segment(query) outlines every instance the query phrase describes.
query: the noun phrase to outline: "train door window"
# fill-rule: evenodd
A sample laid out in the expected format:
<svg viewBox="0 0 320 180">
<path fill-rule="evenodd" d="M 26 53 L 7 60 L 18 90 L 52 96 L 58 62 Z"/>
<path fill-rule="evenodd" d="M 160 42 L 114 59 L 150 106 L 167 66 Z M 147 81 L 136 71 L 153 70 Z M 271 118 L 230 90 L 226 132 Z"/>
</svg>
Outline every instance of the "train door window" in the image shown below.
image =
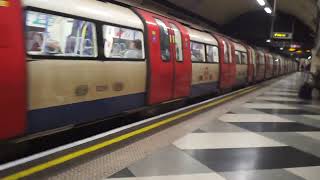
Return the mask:
<svg viewBox="0 0 320 180">
<path fill-rule="evenodd" d="M 229 50 L 229 48 L 226 42 L 224 41 L 222 41 L 224 48 L 224 63 L 231 63 L 230 55 Z"/>
<path fill-rule="evenodd" d="M 219 51 L 217 46 L 207 45 L 206 44 L 207 62 L 215 63 L 219 63 Z"/>
<path fill-rule="evenodd" d="M 94 23 L 82 20 L 65 17 L 32 11 L 26 10 L 26 46 L 27 54 L 32 55 L 52 56 L 85 57 L 97 57 L 96 27 Z"/>
<path fill-rule="evenodd" d="M 191 41 L 190 45 L 191 51 L 191 58 L 192 62 L 205 62 L 205 46 L 204 44 Z"/>
<path fill-rule="evenodd" d="M 176 53 L 176 60 L 179 61 L 183 61 L 183 53 L 182 38 L 180 30 L 177 27 L 177 26 L 171 23 L 170 24 L 170 25 L 172 28 L 174 32 L 174 41 Z"/>
<path fill-rule="evenodd" d="M 248 62 L 247 53 L 243 52 L 241 52 L 242 65 L 243 64 L 248 64 Z"/>
<path fill-rule="evenodd" d="M 164 22 L 158 19 L 155 19 L 155 20 L 159 27 L 160 31 L 160 44 L 161 56 L 162 60 L 167 61 L 171 60 L 170 59 L 170 39 L 168 27 L 166 26 Z"/>
<path fill-rule="evenodd" d="M 241 64 L 241 52 L 237 51 L 235 51 L 236 59 L 236 64 Z"/>
<path fill-rule="evenodd" d="M 104 54 L 106 58 L 123 59 L 135 59 L 140 60 L 145 58 L 144 49 L 143 39 L 143 35 L 142 31 L 130 29 L 119 27 L 108 25 L 104 25 L 103 28 L 104 50 Z"/>
<path fill-rule="evenodd" d="M 254 51 L 252 51 L 252 64 L 254 64 L 255 66 L 256 62 L 256 56 Z"/>
</svg>

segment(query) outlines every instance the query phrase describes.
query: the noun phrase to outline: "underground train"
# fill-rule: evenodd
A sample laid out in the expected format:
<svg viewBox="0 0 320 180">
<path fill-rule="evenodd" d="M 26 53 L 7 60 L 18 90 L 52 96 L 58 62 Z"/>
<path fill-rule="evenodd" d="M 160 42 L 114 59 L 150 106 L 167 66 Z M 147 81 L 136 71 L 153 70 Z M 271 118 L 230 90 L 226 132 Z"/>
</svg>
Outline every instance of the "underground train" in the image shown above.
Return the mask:
<svg viewBox="0 0 320 180">
<path fill-rule="evenodd" d="M 225 92 L 254 83 L 296 71 L 298 65 L 291 60 L 276 54 L 246 44 L 215 32 L 201 30 L 190 24 L 182 23 L 177 19 L 149 10 L 93 0 L 57 0 L 53 1 L 37 0 L 0 0 L 0 33 L 1 85 L 0 92 L 2 96 L 1 102 L 0 140 L 6 140 L 18 137 L 50 131 L 72 125 L 77 125 L 107 118 L 124 112 L 178 100 Z"/>
</svg>

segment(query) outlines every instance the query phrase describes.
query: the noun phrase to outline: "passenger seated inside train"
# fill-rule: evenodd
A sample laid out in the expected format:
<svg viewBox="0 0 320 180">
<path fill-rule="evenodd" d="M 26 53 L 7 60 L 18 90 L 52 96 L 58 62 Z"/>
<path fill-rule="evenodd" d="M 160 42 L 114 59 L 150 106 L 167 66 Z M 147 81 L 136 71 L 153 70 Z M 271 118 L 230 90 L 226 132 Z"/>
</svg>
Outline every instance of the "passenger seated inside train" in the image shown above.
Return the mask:
<svg viewBox="0 0 320 180">
<path fill-rule="evenodd" d="M 104 27 L 103 25 L 104 48 L 104 53 L 106 58 L 125 59 L 143 59 L 144 57 L 143 45 L 142 41 L 143 39 L 143 35 L 141 31 L 130 29 L 109 25 L 105 25 Z"/>
<path fill-rule="evenodd" d="M 97 53 L 97 49 L 95 33 L 95 25 L 90 22 L 59 16 L 37 12 L 31 11 L 27 11 L 26 14 L 27 23 L 26 24 L 26 32 L 27 40 L 26 45 L 27 51 L 29 55 L 61 56 L 93 57 L 95 57 Z"/>
<path fill-rule="evenodd" d="M 141 59 L 142 57 L 142 42 L 139 40 L 135 40 L 130 42 L 129 48 L 124 54 L 124 58 L 126 58 Z"/>
</svg>

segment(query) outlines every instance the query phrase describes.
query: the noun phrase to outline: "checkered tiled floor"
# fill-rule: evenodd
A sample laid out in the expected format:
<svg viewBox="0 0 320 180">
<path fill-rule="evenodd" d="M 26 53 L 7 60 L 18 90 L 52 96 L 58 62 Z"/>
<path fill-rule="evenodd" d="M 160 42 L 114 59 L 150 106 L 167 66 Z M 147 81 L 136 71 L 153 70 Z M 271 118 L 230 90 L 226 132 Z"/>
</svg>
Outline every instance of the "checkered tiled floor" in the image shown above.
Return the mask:
<svg viewBox="0 0 320 180">
<path fill-rule="evenodd" d="M 171 145 L 165 148 L 161 149 L 142 160 L 135 163 L 108 178 L 108 179 L 127 180 L 187 180 L 192 179 L 207 180 L 221 180 L 225 179 L 232 180 L 298 180 L 302 179 L 315 180 L 320 180 L 320 102 L 315 100 L 311 101 L 305 101 L 297 98 L 297 83 L 299 80 L 299 74 L 295 74 L 277 83 L 271 90 L 233 110 L 208 124 L 185 136 L 177 140 Z"/>
</svg>

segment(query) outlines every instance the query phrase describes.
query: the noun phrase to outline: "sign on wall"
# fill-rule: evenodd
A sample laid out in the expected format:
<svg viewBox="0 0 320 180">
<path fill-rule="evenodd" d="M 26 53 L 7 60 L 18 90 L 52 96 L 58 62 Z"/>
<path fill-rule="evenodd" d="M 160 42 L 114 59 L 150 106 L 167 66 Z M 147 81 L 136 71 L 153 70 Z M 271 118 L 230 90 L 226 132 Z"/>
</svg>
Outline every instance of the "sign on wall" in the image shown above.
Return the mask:
<svg viewBox="0 0 320 180">
<path fill-rule="evenodd" d="M 293 34 L 292 33 L 284 32 L 274 32 L 273 35 L 273 39 L 292 39 L 293 38 Z"/>
</svg>

